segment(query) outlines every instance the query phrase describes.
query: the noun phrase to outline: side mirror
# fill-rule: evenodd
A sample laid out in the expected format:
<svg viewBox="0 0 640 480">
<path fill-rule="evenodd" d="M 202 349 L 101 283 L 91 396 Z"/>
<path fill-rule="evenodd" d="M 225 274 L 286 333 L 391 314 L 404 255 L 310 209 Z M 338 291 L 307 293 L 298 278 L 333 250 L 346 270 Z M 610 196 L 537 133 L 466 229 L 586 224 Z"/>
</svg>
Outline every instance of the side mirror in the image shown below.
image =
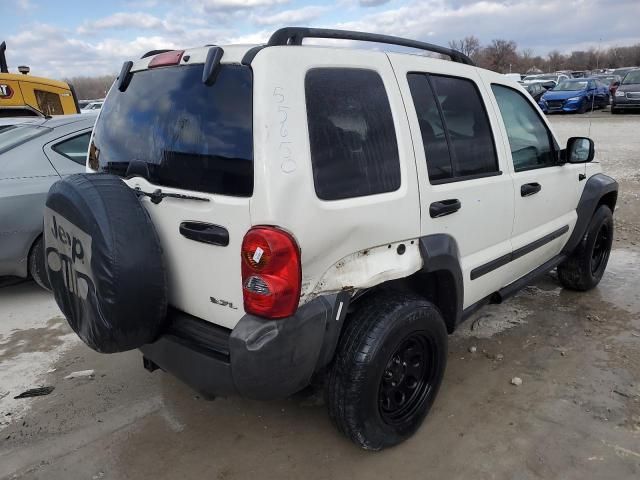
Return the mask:
<svg viewBox="0 0 640 480">
<path fill-rule="evenodd" d="M 585 163 L 593 161 L 595 151 L 594 146 L 594 142 L 590 138 L 582 137 L 572 137 L 567 140 L 566 157 L 566 161 L 570 163 Z"/>
</svg>

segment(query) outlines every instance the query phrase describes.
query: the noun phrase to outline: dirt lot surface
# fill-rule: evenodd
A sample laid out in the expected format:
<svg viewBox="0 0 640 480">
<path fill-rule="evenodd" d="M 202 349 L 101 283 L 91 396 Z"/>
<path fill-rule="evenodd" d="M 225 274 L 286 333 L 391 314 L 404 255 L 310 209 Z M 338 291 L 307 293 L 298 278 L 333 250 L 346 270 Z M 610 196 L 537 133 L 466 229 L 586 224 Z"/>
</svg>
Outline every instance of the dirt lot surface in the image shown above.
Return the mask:
<svg viewBox="0 0 640 480">
<path fill-rule="evenodd" d="M 591 133 L 605 171 L 620 180 L 621 192 L 616 215 L 617 238 L 607 272 L 599 287 L 584 295 L 561 289 L 552 273 L 502 305 L 486 307 L 468 321 L 451 338 L 449 362 L 442 390 L 429 417 L 414 437 L 401 446 L 377 454 L 361 451 L 341 437 L 331 425 L 320 395 L 300 395 L 284 401 L 263 403 L 239 399 L 205 400 L 167 374 L 145 372 L 138 352 L 102 356 L 85 347 L 70 331 L 50 296 L 29 281 L 0 288 L 0 478 L 49 479 L 284 479 L 417 479 L 640 479 L 640 115 L 611 116 L 607 111 L 590 115 L 550 117 L 560 139 Z M 56 387 L 50 395 L 28 399 L 13 399 L 25 389 L 42 385 Z M 93 378 L 64 379 L 70 372 L 94 369 Z M 523 380 L 521 387 L 509 384 L 515 375 Z"/>
</svg>

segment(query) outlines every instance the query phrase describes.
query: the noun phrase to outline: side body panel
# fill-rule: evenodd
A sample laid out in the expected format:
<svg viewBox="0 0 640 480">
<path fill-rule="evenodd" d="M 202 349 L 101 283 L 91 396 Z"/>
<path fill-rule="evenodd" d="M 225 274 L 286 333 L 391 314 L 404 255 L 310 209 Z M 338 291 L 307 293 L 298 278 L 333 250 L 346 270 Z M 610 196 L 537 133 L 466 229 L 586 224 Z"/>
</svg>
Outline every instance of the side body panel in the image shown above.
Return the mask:
<svg viewBox="0 0 640 480">
<path fill-rule="evenodd" d="M 576 207 L 584 182 L 579 180 L 579 175 L 584 173 L 585 165 L 567 164 L 514 172 L 507 132 L 495 97 L 490 96 L 498 121 L 497 128 L 501 133 L 504 148 L 508 153 L 508 162 L 514 184 L 512 201 L 515 214 L 512 235 L 512 244 L 514 252 L 526 250 L 532 243 L 545 238 L 555 237 L 538 248 L 532 250 L 507 264 L 509 272 L 505 285 L 514 281 L 540 266 L 559 253 L 562 249 L 575 225 L 577 216 Z M 479 70 L 487 91 L 491 91 L 491 85 L 496 84 L 519 89 L 511 82 L 505 81 L 502 75 L 483 70 Z M 521 189 L 523 185 L 539 183 L 542 188 L 538 193 L 528 196 L 522 196 Z M 539 113 L 540 117 L 553 135 L 553 130 L 535 102 L 522 90 L 522 94 Z"/>
<path fill-rule="evenodd" d="M 36 238 L 42 233 L 44 204 L 49 187 L 60 178 L 43 153 L 40 141 L 37 137 L 35 142 L 28 142 L 4 153 L 0 159 L 0 239 L 0 276 L 13 276 L 26 277 L 28 273 L 27 263 L 29 251 Z"/>
<path fill-rule="evenodd" d="M 405 103 L 415 149 L 416 164 L 421 195 L 421 236 L 439 234 L 448 235 L 456 240 L 459 252 L 464 288 L 464 307 L 471 305 L 508 283 L 505 267 L 499 268 L 484 276 L 481 282 L 471 280 L 471 271 L 477 267 L 499 257 L 510 254 L 512 249 L 510 238 L 514 214 L 513 201 L 513 186 L 508 163 L 509 158 L 491 103 L 490 94 L 484 90 L 476 68 L 445 61 L 436 60 L 423 57 L 397 54 L 389 54 Z M 417 114 L 407 80 L 408 72 L 419 72 L 461 77 L 473 81 L 481 94 L 493 133 L 500 171 L 498 175 L 434 185 L 430 183 L 427 170 L 428 154 L 424 148 Z M 430 218 L 429 211 L 430 203 L 454 198 L 461 202 L 461 209 L 453 214 L 438 218 Z"/>
<path fill-rule="evenodd" d="M 254 115 L 255 187 L 251 205 L 251 221 L 253 225 L 277 225 L 291 232 L 301 248 L 303 278 L 301 304 L 318 295 L 345 289 L 349 290 L 367 287 L 368 279 L 375 278 L 377 283 L 411 274 L 422 266 L 417 239 L 420 234 L 420 208 L 412 140 L 403 103 L 393 71 L 386 56 L 378 52 L 309 47 L 269 47 L 260 51 L 251 63 L 254 73 Z M 397 191 L 361 197 L 328 201 L 320 200 L 315 192 L 311 160 L 305 96 L 305 75 L 311 69 L 324 67 L 360 68 L 376 71 L 382 79 L 389 101 L 395 127 L 400 159 L 401 185 Z M 349 270 L 350 273 L 336 277 L 335 270 Z"/>
</svg>

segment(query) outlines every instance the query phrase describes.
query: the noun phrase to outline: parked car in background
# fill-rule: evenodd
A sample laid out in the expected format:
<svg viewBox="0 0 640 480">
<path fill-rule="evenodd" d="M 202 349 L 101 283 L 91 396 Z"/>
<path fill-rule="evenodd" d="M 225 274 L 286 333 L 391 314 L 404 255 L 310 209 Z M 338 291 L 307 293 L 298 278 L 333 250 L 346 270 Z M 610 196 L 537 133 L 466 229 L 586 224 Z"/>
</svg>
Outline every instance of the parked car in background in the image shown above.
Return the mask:
<svg viewBox="0 0 640 480">
<path fill-rule="evenodd" d="M 541 99 L 542 95 L 547 92 L 547 88 L 545 88 L 543 83 L 539 82 L 534 83 L 530 83 L 523 86 L 527 92 L 537 103 Z"/>
<path fill-rule="evenodd" d="M 588 71 L 572 71 L 571 73 L 571 77 L 574 78 L 586 78 L 590 76 L 590 72 Z"/>
<path fill-rule="evenodd" d="M 81 113 L 87 113 L 98 112 L 101 108 L 104 102 L 103 100 L 99 101 L 94 101 L 89 103 L 84 107 L 82 108 Z"/>
<path fill-rule="evenodd" d="M 621 81 L 621 77 L 619 75 L 611 74 L 600 74 L 593 77 L 609 85 L 609 90 L 611 97 L 613 97 Z"/>
<path fill-rule="evenodd" d="M 636 66 L 634 67 L 625 67 L 614 69 L 611 73 L 615 75 L 618 75 L 621 79 L 625 77 L 626 74 L 633 70 L 640 68 L 640 67 Z"/>
<path fill-rule="evenodd" d="M 559 112 L 572 112 L 583 113 L 590 109 L 606 107 L 609 103 L 610 95 L 607 86 L 592 78 L 574 79 L 563 80 L 554 88 L 543 94 L 539 102 L 540 106 L 544 113 Z"/>
<path fill-rule="evenodd" d="M 32 122 L 34 121 L 34 117 L 0 117 L 0 133 L 5 130 L 12 128 L 15 125 Z"/>
<path fill-rule="evenodd" d="M 525 84 L 533 82 L 554 82 L 554 84 L 558 84 L 561 80 L 565 80 L 571 78 L 567 75 L 562 73 L 554 73 L 552 74 L 543 74 L 529 75 L 524 78 L 523 81 Z"/>
<path fill-rule="evenodd" d="M 45 273 L 42 240 L 44 203 L 50 186 L 59 179 L 70 174 L 84 172 L 90 137 L 97 115 L 81 115 L 77 114 L 50 118 L 20 119 L 3 119 L 0 128 L 0 213 L 0 276 L 32 277 L 40 285 L 47 289 L 48 281 Z"/>
<path fill-rule="evenodd" d="M 510 78 L 518 82 L 522 81 L 523 75 L 519 73 L 506 73 L 508 74 L 503 74 L 508 78 Z"/>
<path fill-rule="evenodd" d="M 621 113 L 630 110 L 640 110 L 640 68 L 627 73 L 621 82 L 614 96 L 611 110 L 613 114 Z"/>
</svg>

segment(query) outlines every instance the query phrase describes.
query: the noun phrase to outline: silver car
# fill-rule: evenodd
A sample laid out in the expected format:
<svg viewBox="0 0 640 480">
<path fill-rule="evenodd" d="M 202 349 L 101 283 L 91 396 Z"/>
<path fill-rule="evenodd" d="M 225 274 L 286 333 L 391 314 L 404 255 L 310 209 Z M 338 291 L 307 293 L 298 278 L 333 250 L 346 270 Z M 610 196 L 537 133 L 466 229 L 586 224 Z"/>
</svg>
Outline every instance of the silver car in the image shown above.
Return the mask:
<svg viewBox="0 0 640 480">
<path fill-rule="evenodd" d="M 48 281 L 45 273 L 42 240 L 44 203 L 50 186 L 64 176 L 85 171 L 85 164 L 90 137 L 97 115 L 84 114 L 30 119 L 21 118 L 15 120 L 4 118 L 0 120 L 0 276 L 15 276 L 25 278 L 31 275 L 38 284 L 47 289 Z"/>
</svg>

